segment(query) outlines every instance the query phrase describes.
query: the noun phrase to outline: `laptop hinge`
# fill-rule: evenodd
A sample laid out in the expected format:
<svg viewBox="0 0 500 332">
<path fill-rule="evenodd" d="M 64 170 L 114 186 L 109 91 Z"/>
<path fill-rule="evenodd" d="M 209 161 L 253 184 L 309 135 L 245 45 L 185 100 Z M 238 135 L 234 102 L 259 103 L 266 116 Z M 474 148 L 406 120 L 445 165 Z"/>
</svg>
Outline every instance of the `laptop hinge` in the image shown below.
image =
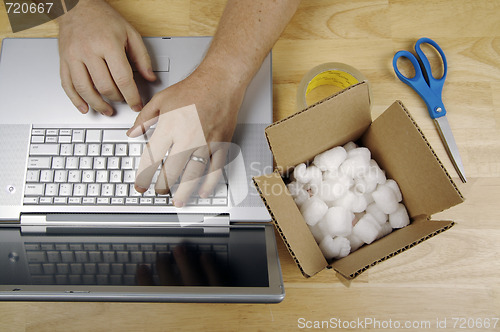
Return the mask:
<svg viewBox="0 0 500 332">
<path fill-rule="evenodd" d="M 114 225 L 107 222 L 84 221 L 71 220 L 71 224 L 67 222 L 58 220 L 52 220 L 53 215 L 49 221 L 46 215 L 40 215 L 30 214 L 28 215 L 21 215 L 20 221 L 21 227 L 21 231 L 24 233 L 35 233 L 46 232 L 47 227 L 79 227 L 84 226 L 103 227 L 107 228 L 112 227 L 147 227 L 166 226 L 165 224 L 159 225 L 155 222 L 147 222 L 141 221 L 140 223 L 134 222 L 115 222 Z M 200 226 L 205 228 L 205 229 L 213 227 L 226 227 L 230 225 L 230 218 L 228 214 L 222 215 L 207 215 L 203 216 L 199 219 L 195 216 L 181 218 L 175 222 L 169 222 L 168 226 L 173 227 Z"/>
</svg>

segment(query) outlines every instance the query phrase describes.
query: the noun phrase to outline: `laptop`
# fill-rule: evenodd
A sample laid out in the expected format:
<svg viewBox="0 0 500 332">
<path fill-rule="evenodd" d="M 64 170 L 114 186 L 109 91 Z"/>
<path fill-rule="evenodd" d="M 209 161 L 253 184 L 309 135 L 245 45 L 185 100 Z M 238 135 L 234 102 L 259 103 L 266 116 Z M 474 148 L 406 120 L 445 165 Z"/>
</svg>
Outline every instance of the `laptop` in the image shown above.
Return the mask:
<svg viewBox="0 0 500 332">
<path fill-rule="evenodd" d="M 143 194 L 137 193 L 133 187 L 140 156 L 151 132 L 133 140 L 125 135 L 137 116 L 125 103 L 113 103 L 115 116 L 105 117 L 92 111 L 85 115 L 79 113 L 64 93 L 60 83 L 57 39 L 43 38 L 3 39 L 0 57 L 0 234 L 0 300 L 116 301 L 279 302 L 284 298 L 284 290 L 274 234 L 269 215 L 250 179 L 272 169 L 272 157 L 265 138 L 264 128 L 272 122 L 272 83 L 271 54 L 267 57 L 246 92 L 221 180 L 208 198 L 193 196 L 184 208 L 173 207 L 171 194 L 159 195 L 154 192 L 154 184 Z M 210 37 L 157 37 L 143 39 L 150 54 L 157 81 L 150 84 L 134 73 L 142 98 L 146 102 L 156 93 L 188 76 L 201 61 L 211 41 Z"/>
</svg>

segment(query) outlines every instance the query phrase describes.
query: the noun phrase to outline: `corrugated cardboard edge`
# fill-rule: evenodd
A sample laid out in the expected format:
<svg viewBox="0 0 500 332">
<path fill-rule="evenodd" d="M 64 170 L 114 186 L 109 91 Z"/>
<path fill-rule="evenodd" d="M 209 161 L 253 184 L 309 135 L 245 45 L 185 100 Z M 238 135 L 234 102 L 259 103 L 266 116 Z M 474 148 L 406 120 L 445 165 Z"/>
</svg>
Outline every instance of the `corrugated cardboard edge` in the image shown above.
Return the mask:
<svg viewBox="0 0 500 332">
<path fill-rule="evenodd" d="M 284 242 L 290 254 L 304 276 L 309 277 L 321 271 L 328 266 L 327 262 L 317 244 L 301 214 L 284 183 L 279 172 L 276 169 L 273 173 L 253 178 L 253 182 L 269 212 L 273 222 L 276 228 Z M 267 190 L 271 185 L 273 189 Z M 280 224 L 279 220 L 285 221 Z M 277 185 L 280 189 L 276 191 Z"/>
<path fill-rule="evenodd" d="M 340 259 L 333 262 L 330 266 L 337 272 L 347 279 L 353 279 L 368 269 L 417 245 L 453 227 L 455 223 L 452 221 L 431 221 L 423 217 L 415 220 L 408 226 L 394 231 L 388 235 L 376 241 L 369 245 L 364 246 L 349 255 L 349 259 Z M 368 264 L 359 263 L 368 261 L 372 262 Z M 393 240 L 397 237 L 398 241 Z"/>
<path fill-rule="evenodd" d="M 403 193 L 413 193 L 411 197 L 403 195 L 403 200 L 412 218 L 421 215 L 430 216 L 463 202 L 464 198 L 460 191 L 420 128 L 409 112 L 400 101 L 396 101 L 382 114 L 377 118 L 363 135 L 361 139 L 362 144 L 371 150 L 372 156 L 386 172 L 389 177 L 397 181 Z M 413 172 L 408 173 L 408 169 L 417 167 L 418 163 L 423 164 Z M 399 151 L 399 158 L 393 158 L 393 151 Z M 430 179 L 429 174 L 434 176 Z"/>
<path fill-rule="evenodd" d="M 425 136 L 423 132 L 417 123 L 403 104 L 400 100 L 396 100 L 395 103 L 399 104 L 415 127 L 420 134 L 423 140 L 426 144 L 440 166 L 443 171 L 449 179 L 450 183 L 453 187 L 462 200 L 465 200 L 464 196 L 463 196 L 447 170 L 444 166 L 443 164 Z"/>
</svg>

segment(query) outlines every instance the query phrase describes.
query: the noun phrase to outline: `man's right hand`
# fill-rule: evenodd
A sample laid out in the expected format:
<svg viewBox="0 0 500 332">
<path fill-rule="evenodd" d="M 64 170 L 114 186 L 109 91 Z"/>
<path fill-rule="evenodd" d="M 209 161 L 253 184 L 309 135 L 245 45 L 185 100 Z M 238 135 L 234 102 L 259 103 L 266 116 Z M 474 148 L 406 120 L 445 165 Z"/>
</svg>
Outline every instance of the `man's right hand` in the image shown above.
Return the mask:
<svg viewBox="0 0 500 332">
<path fill-rule="evenodd" d="M 60 19 L 59 49 L 60 57 L 60 71 L 62 87 L 74 105 L 81 113 L 88 113 L 88 106 L 101 113 L 109 116 L 113 114 L 113 108 L 103 98 L 113 101 L 125 101 L 136 112 L 142 110 L 143 104 L 133 77 L 133 73 L 129 59 L 144 78 L 153 82 L 156 78 L 153 72 L 149 55 L 140 35 L 123 17 L 104 1 L 100 0 L 80 0 L 77 6 Z"/>
</svg>

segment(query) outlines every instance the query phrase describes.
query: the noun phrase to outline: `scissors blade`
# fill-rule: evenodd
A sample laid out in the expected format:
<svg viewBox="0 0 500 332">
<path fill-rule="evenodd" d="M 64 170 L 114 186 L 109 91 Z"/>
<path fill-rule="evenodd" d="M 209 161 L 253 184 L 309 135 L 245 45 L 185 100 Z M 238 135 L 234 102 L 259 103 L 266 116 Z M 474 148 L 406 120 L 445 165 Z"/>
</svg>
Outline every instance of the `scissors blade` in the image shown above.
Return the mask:
<svg viewBox="0 0 500 332">
<path fill-rule="evenodd" d="M 463 164 L 453 135 L 448 121 L 445 115 L 437 118 L 435 118 L 434 121 L 439 134 L 447 152 L 462 182 L 466 184 L 466 181 Z"/>
</svg>

